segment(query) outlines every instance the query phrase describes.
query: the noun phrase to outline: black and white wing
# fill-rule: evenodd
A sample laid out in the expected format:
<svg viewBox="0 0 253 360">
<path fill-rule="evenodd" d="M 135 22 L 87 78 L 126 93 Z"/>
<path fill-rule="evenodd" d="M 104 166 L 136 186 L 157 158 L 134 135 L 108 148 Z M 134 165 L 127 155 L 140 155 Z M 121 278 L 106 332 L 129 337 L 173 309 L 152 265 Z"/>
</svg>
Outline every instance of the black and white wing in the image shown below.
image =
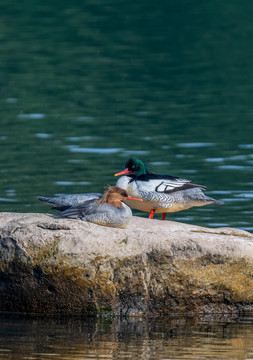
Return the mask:
<svg viewBox="0 0 253 360">
<path fill-rule="evenodd" d="M 203 188 L 203 186 L 201 185 L 192 184 L 189 180 L 177 177 L 175 177 L 167 175 L 159 175 L 151 174 L 149 175 L 142 178 L 144 179 L 138 178 L 140 179 L 136 180 L 136 184 L 139 189 L 143 191 L 151 191 L 156 192 L 161 194 L 162 193 L 168 194 L 176 191 L 189 189 L 192 188 L 199 187 Z"/>
<path fill-rule="evenodd" d="M 159 193 L 164 193 L 168 194 L 177 191 L 186 190 L 192 188 L 197 188 L 195 187 L 202 188 L 204 187 L 201 185 L 193 184 L 189 181 L 185 179 L 177 178 L 174 180 L 165 180 L 161 182 L 155 187 L 155 191 Z"/>
</svg>

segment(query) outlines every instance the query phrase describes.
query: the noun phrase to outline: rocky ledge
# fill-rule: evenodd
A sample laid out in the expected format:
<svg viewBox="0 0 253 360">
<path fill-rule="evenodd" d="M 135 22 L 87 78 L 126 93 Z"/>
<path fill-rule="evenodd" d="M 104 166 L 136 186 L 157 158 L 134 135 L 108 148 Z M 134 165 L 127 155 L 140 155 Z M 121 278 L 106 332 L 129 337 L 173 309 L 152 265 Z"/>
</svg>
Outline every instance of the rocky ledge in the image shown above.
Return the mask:
<svg viewBox="0 0 253 360">
<path fill-rule="evenodd" d="M 137 217 L 133 218 L 127 229 L 115 229 L 75 220 L 57 218 L 52 215 L 43 214 L 0 213 L 0 312 L 26 312 L 39 314 L 99 314 L 132 315 L 155 314 L 178 312 L 211 312 L 215 313 L 245 311 L 253 311 L 253 234 L 244 231 L 228 228 L 212 229 L 169 221 L 151 220 Z"/>
</svg>

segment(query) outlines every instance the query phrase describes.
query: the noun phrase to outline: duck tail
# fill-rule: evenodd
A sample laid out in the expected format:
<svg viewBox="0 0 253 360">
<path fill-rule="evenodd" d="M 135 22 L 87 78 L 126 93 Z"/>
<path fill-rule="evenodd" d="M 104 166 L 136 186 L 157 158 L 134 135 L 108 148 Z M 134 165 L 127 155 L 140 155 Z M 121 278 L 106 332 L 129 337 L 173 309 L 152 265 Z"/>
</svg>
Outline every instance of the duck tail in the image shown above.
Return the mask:
<svg viewBox="0 0 253 360">
<path fill-rule="evenodd" d="M 221 201 L 213 199 L 213 202 L 218 205 L 223 205 L 224 203 L 225 202 Z"/>
<path fill-rule="evenodd" d="M 212 202 L 213 203 L 217 205 L 222 205 L 225 203 L 222 201 L 220 201 L 213 198 L 209 197 L 205 195 L 204 196 L 203 200 Z"/>
<path fill-rule="evenodd" d="M 205 194 L 204 193 L 200 187 L 196 187 L 188 190 L 186 190 L 186 192 L 190 199 L 203 202 L 207 202 L 219 205 L 222 205 L 223 203 L 224 202 L 220 201 L 208 196 Z"/>
<path fill-rule="evenodd" d="M 51 198 L 40 196 L 39 196 L 36 198 L 40 201 L 48 203 L 50 199 Z"/>
</svg>

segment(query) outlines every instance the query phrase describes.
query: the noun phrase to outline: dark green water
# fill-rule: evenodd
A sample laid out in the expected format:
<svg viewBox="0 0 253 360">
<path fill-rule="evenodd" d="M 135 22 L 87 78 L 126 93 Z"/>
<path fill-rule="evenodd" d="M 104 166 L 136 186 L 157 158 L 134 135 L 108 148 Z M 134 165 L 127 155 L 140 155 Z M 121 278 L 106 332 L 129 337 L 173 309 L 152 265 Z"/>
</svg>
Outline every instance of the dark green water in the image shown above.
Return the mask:
<svg viewBox="0 0 253 360">
<path fill-rule="evenodd" d="M 252 230 L 253 198 L 252 186 L 253 144 L 253 110 L 252 106 L 253 82 L 253 4 L 251 0 L 209 1 L 191 0 L 143 2 L 89 0 L 70 4 L 60 1 L 12 1 L 2 0 L 0 6 L 1 31 L 0 86 L 0 158 L 1 162 L 0 197 L 1 211 L 46 212 L 50 209 L 37 201 L 36 196 L 83 192 L 103 192 L 105 184 L 115 184 L 114 173 L 123 169 L 125 162 L 132 154 L 150 162 L 156 172 L 183 177 L 207 186 L 207 194 L 226 201 L 223 207 L 208 206 L 170 215 L 170 219 L 208 226 L 225 225 Z"/>
<path fill-rule="evenodd" d="M 114 360 L 123 359 L 164 360 L 181 359 L 198 360 L 209 359 L 235 360 L 253 359 L 253 329 L 252 318 L 228 318 L 221 316 L 215 319 L 210 316 L 204 316 L 197 318 L 190 318 L 170 317 L 150 319 L 115 319 L 105 318 L 84 320 L 75 318 L 65 319 L 58 319 L 28 318 L 7 316 L 0 318 L 0 359 L 13 360 L 29 359 L 34 360 L 41 359 L 45 360 L 54 359 L 67 360 L 110 359 Z"/>
</svg>

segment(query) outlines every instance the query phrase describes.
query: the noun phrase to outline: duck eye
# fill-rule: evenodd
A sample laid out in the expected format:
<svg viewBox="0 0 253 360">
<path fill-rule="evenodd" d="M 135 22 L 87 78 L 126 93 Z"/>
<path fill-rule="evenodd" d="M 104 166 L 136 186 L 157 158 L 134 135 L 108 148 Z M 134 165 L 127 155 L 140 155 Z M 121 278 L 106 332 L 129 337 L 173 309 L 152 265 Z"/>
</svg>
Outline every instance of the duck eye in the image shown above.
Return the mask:
<svg viewBox="0 0 253 360">
<path fill-rule="evenodd" d="M 135 169 L 136 167 L 136 165 L 132 165 L 132 169 Z"/>
<path fill-rule="evenodd" d="M 122 192 L 121 195 L 124 197 L 128 196 L 126 194 Z"/>
</svg>

